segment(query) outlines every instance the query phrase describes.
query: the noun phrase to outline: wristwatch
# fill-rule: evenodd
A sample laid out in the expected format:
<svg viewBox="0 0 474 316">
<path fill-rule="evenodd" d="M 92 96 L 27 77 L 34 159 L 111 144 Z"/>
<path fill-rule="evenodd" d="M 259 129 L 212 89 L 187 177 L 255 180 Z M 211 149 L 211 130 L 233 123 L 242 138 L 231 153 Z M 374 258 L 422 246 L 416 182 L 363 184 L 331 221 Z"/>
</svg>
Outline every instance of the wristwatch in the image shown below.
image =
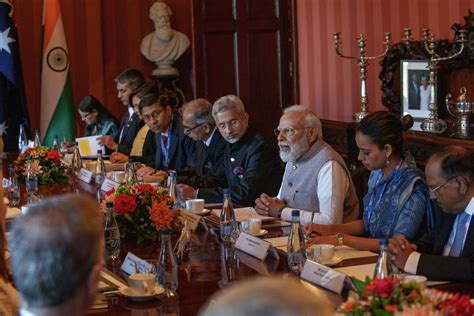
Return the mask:
<svg viewBox="0 0 474 316">
<path fill-rule="evenodd" d="M 343 241 L 343 235 L 341 233 L 337 233 L 336 236 L 335 236 L 338 242 L 338 246 L 342 246 L 344 244 Z"/>
</svg>

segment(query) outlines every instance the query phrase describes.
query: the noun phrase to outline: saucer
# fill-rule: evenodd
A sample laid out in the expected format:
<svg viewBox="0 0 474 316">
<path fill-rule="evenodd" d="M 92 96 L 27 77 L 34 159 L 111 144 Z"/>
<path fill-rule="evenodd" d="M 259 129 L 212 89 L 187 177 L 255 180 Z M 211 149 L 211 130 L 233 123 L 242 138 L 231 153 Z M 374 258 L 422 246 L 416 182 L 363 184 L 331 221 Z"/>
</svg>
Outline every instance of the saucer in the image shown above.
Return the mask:
<svg viewBox="0 0 474 316">
<path fill-rule="evenodd" d="M 261 236 L 268 234 L 268 230 L 262 229 L 258 232 L 259 233 L 253 234 L 249 233 L 250 235 L 258 237 Z"/>
<path fill-rule="evenodd" d="M 161 294 L 165 291 L 162 287 L 156 286 L 155 287 L 154 292 L 151 294 L 138 294 L 135 292 L 129 287 L 126 288 L 120 291 L 127 299 L 134 301 L 145 301 L 156 298 L 157 296 Z"/>
<path fill-rule="evenodd" d="M 333 266 L 338 264 L 344 260 L 341 257 L 337 256 L 333 256 L 330 260 L 324 261 L 320 263 L 327 266 Z"/>
</svg>

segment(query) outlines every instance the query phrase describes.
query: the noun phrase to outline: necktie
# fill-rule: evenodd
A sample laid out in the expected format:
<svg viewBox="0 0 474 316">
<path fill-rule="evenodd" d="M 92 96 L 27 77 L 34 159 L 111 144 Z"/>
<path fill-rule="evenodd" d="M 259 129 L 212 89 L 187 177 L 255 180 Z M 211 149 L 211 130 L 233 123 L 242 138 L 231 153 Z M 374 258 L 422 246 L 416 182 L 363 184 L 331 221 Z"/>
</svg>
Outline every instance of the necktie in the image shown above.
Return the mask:
<svg viewBox="0 0 474 316">
<path fill-rule="evenodd" d="M 457 227 L 455 236 L 449 254 L 451 256 L 460 256 L 462 252 L 463 246 L 464 237 L 466 232 L 466 224 L 469 218 L 470 217 L 468 213 L 464 212 L 460 214 L 459 213 L 458 218 Z"/>
<path fill-rule="evenodd" d="M 165 135 L 161 135 L 161 138 L 162 144 L 166 151 L 168 137 Z"/>
</svg>

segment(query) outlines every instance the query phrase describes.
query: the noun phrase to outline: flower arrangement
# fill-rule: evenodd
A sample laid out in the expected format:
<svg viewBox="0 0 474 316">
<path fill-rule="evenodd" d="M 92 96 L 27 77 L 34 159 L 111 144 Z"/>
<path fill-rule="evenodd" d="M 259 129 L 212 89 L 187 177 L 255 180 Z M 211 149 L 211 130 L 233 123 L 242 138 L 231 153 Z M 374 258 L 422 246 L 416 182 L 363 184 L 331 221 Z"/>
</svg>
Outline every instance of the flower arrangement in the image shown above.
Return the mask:
<svg viewBox="0 0 474 316">
<path fill-rule="evenodd" d="M 373 279 L 367 278 L 365 282 L 354 279 L 353 280 L 358 292 L 350 292 L 348 299 L 338 308 L 337 315 L 355 315 L 353 316 L 376 315 L 384 316 L 393 315 L 404 315 L 408 316 L 415 315 L 419 316 L 424 315 L 436 316 L 440 315 L 474 315 L 474 304 L 471 303 L 467 295 L 462 296 L 458 294 L 454 294 L 433 289 L 427 289 L 421 290 L 418 284 L 414 281 L 406 283 L 401 283 L 399 279 L 385 278 L 387 279 Z"/>
<path fill-rule="evenodd" d="M 15 168 L 15 172 L 18 176 L 20 182 L 25 182 L 28 160 L 31 156 L 32 160 L 32 169 L 36 174 L 38 179 L 38 183 L 42 185 L 47 184 L 64 183 L 68 181 L 66 173 L 66 167 L 61 162 L 61 157 L 59 152 L 46 147 L 37 147 L 33 148 L 27 148 L 14 162 Z"/>
<path fill-rule="evenodd" d="M 172 198 L 168 195 L 166 190 L 162 188 L 157 189 L 149 184 L 125 184 L 120 186 L 117 190 L 113 189 L 105 193 L 104 202 L 112 200 L 114 203 L 114 209 L 122 238 L 134 238 L 139 244 L 145 240 L 157 240 L 160 234 L 160 230 L 168 229 L 172 232 L 179 232 L 182 225 L 178 216 L 179 213 L 172 210 L 173 204 Z"/>
</svg>

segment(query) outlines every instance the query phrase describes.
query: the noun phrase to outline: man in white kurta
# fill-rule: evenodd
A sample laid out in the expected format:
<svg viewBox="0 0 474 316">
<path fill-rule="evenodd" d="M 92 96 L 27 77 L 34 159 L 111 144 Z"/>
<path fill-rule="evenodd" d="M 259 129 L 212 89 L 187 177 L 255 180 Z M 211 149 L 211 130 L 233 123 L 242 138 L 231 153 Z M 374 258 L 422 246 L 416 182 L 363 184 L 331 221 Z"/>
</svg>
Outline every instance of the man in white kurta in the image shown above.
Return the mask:
<svg viewBox="0 0 474 316">
<path fill-rule="evenodd" d="M 291 210 L 300 209 L 300 221 L 304 224 L 310 222 L 325 224 L 338 224 L 356 220 L 359 213 L 359 205 L 355 189 L 350 178 L 350 174 L 341 156 L 322 140 L 321 124 L 315 113 L 303 106 L 297 105 L 286 109 L 284 114 L 281 118 L 279 126 L 276 131 L 281 159 L 287 163 L 279 193 L 275 198 L 264 193 L 255 201 L 257 210 L 260 214 L 280 217 L 285 220 L 291 220 Z"/>
</svg>

